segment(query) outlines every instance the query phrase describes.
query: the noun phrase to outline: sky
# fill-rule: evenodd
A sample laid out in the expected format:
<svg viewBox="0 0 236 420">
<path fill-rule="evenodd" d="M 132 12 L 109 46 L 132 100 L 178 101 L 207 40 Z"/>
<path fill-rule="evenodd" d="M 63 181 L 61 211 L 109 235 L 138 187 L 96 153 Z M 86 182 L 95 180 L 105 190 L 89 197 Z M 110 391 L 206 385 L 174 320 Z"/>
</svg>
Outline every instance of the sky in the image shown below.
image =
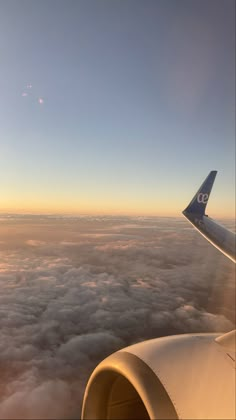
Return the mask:
<svg viewBox="0 0 236 420">
<path fill-rule="evenodd" d="M 235 2 L 230 0 L 161 0 L 155 1 L 123 0 L 74 0 L 62 1 L 0 0 L 0 137 L 1 197 L 0 212 L 88 214 L 120 214 L 177 216 L 186 205 L 210 170 L 219 170 L 209 207 L 211 215 L 218 217 L 234 217 L 235 207 Z"/>
<path fill-rule="evenodd" d="M 10 215 L 1 217 L 0 232 L 0 419 L 80 419 L 81 406 L 86 384 L 92 371 L 100 361 L 112 353 L 131 344 L 162 336 L 185 333 L 212 332 L 226 332 L 235 328 L 235 265 L 210 244 L 183 218 L 145 217 L 62 217 Z"/>
</svg>

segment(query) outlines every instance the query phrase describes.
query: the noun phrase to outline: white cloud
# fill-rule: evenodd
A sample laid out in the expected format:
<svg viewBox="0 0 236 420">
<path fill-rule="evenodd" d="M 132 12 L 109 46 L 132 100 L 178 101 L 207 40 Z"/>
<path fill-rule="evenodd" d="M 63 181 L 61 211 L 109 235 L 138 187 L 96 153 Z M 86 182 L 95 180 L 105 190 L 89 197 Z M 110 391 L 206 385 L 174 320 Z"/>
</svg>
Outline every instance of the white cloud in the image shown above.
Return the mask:
<svg viewBox="0 0 236 420">
<path fill-rule="evenodd" d="M 2 232 L 0 280 L 0 418 L 76 418 L 80 416 L 81 403 L 86 382 L 93 369 L 104 357 L 122 347 L 142 340 L 168 334 L 203 331 L 228 331 L 233 327 L 234 311 L 233 291 L 234 285 L 234 267 L 192 229 L 186 229 L 188 223 L 169 219 L 95 218 L 63 219 L 57 220 L 46 218 L 42 222 L 42 217 L 31 221 L 23 219 L 13 221 L 18 234 L 15 243 L 6 233 Z"/>
</svg>

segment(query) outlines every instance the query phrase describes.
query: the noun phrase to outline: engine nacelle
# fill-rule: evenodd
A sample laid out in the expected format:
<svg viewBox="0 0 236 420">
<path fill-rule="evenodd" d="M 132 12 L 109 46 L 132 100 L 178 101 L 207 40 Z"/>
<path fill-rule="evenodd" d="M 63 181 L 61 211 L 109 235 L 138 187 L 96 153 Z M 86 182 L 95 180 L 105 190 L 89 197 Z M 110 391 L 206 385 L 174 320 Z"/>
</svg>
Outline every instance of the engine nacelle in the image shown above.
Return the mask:
<svg viewBox="0 0 236 420">
<path fill-rule="evenodd" d="M 223 419 L 235 419 L 235 349 L 232 343 L 235 341 L 235 331 L 223 336 L 216 334 L 204 334 L 182 335 L 160 338 L 143 342 L 126 348 L 113 354 L 100 363 L 92 374 L 87 385 L 84 397 L 82 412 L 82 419 Z"/>
</svg>

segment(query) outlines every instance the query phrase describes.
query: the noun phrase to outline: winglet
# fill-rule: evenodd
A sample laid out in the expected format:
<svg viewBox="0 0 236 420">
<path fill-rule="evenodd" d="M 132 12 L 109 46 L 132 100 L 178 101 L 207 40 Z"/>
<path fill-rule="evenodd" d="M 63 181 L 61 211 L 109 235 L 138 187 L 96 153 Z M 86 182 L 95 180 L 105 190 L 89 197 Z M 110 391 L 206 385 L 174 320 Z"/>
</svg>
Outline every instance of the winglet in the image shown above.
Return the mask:
<svg viewBox="0 0 236 420">
<path fill-rule="evenodd" d="M 183 212 L 184 216 L 190 213 L 192 214 L 196 214 L 199 216 L 203 216 L 205 215 L 205 211 L 211 191 L 217 172 L 218 171 L 212 170 L 209 174 L 195 195 L 189 204 Z"/>
</svg>

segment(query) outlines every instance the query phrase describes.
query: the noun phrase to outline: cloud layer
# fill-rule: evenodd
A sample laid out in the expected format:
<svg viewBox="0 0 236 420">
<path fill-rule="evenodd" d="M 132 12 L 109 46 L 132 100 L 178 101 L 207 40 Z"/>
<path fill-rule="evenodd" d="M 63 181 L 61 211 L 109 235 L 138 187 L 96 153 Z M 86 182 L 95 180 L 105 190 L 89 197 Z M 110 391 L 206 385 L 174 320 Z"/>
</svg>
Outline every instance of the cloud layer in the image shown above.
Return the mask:
<svg viewBox="0 0 236 420">
<path fill-rule="evenodd" d="M 0 418 L 79 418 L 85 385 L 93 369 L 107 355 L 127 345 L 147 339 L 164 335 L 189 332 L 228 331 L 233 328 L 234 314 L 234 265 L 197 234 L 183 219 L 145 218 L 68 218 L 36 217 L 2 218 L 0 232 L 0 407 Z"/>
</svg>

